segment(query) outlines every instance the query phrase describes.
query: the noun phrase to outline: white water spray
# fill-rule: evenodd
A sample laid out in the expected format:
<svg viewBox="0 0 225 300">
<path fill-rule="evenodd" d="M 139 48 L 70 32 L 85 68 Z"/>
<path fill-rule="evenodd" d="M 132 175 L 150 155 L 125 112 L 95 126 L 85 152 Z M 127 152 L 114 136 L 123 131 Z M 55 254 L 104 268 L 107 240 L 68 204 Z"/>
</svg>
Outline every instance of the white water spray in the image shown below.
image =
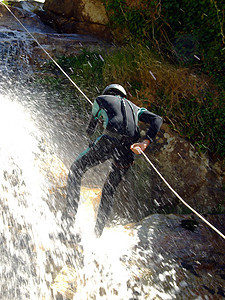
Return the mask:
<svg viewBox="0 0 225 300">
<path fill-rule="evenodd" d="M 62 231 L 59 211 L 51 210 L 48 204 L 50 196 L 49 191 L 52 187 L 41 169 L 44 165 L 39 161 L 46 157 L 40 147 L 40 140 L 42 140 L 42 134 L 34 122 L 31 112 L 26 106 L 24 101 L 19 101 L 19 97 L 13 97 L 9 95 L 0 97 L 0 138 L 1 142 L 0 151 L 1 202 L 3 217 L 0 221 L 2 225 L 2 234 L 6 240 L 7 256 L 2 262 L 2 270 L 7 274 L 5 281 L 6 290 L 5 299 L 40 299 L 44 297 L 50 298 L 52 291 L 50 287 L 57 273 L 69 262 L 70 266 L 77 272 L 73 279 L 76 283 L 76 292 L 73 299 L 91 299 L 98 296 L 102 299 L 128 299 L 132 296 L 133 290 L 127 288 L 127 283 L 131 278 L 128 270 L 121 260 L 122 256 L 130 256 L 137 239 L 133 236 L 129 236 L 122 226 L 111 228 L 106 228 L 100 239 L 94 238 L 91 229 L 93 225 L 86 210 L 81 207 L 78 219 L 79 227 L 84 229 L 82 236 L 82 255 L 77 252 L 75 244 L 68 246 L 58 238 L 58 234 Z M 5 262 L 14 260 L 18 263 L 16 269 L 10 264 Z M 7 279 L 8 274 L 14 274 L 11 278 Z M 15 293 L 15 286 L 19 287 Z M 46 160 L 46 168 L 49 161 Z"/>
</svg>

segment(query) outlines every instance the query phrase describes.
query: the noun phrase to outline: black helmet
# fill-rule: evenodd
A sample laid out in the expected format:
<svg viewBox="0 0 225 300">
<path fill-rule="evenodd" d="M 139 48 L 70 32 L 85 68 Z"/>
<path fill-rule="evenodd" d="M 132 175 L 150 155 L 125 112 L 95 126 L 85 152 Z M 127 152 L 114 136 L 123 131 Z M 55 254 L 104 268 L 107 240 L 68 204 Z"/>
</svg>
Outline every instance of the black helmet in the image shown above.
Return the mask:
<svg viewBox="0 0 225 300">
<path fill-rule="evenodd" d="M 121 85 L 117 84 L 112 84 L 108 85 L 105 89 L 104 88 L 103 95 L 119 95 L 123 97 L 127 97 L 127 94 L 125 90 Z"/>
</svg>

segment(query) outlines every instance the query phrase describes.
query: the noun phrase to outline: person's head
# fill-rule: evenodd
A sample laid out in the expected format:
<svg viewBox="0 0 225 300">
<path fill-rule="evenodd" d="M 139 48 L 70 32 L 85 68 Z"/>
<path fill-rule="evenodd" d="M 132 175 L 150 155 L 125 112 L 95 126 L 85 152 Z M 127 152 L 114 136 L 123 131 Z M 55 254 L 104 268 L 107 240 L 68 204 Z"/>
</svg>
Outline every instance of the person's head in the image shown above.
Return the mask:
<svg viewBox="0 0 225 300">
<path fill-rule="evenodd" d="M 127 96 L 126 90 L 120 85 L 118 84 L 112 84 L 108 85 L 105 89 L 104 88 L 103 95 L 114 95 L 114 96 L 118 95 L 126 98 Z"/>
</svg>

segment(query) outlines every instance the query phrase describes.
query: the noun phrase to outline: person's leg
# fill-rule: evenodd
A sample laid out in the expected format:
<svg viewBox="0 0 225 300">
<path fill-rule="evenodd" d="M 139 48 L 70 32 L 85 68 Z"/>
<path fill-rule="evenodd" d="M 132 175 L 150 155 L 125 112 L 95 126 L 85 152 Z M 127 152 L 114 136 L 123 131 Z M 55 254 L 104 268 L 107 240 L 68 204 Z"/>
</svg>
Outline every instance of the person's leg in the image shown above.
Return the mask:
<svg viewBox="0 0 225 300">
<path fill-rule="evenodd" d="M 102 193 L 101 201 L 99 205 L 97 216 L 96 224 L 94 230 L 97 237 L 101 236 L 103 230 L 111 212 L 114 202 L 114 194 L 118 185 L 129 168 L 118 168 L 117 166 L 113 165 L 113 169 L 109 174 L 103 188 Z"/>
<path fill-rule="evenodd" d="M 80 188 L 82 176 L 87 169 L 99 163 L 98 155 L 96 153 L 95 149 L 91 149 L 92 147 L 87 149 L 81 153 L 73 163 L 69 171 L 67 182 L 67 202 L 65 210 L 62 213 L 62 221 L 63 231 L 60 235 L 60 238 L 64 240 L 68 240 L 68 238 L 73 240 L 73 242 L 79 243 L 81 240 L 80 233 L 73 234 L 75 233 L 70 231 L 73 230 L 73 226 L 78 208 L 79 199 L 80 197 Z"/>
<path fill-rule="evenodd" d="M 69 171 L 67 183 L 67 214 L 75 215 L 77 211 L 80 196 L 80 192 L 81 180 L 83 175 L 88 169 L 97 165 L 98 164 L 103 162 L 109 158 L 110 156 L 112 146 L 110 141 L 103 135 L 96 140 L 91 147 L 87 148 L 84 152 L 79 155 L 77 159 L 73 163 Z"/>
<path fill-rule="evenodd" d="M 124 144 L 118 141 L 117 142 L 113 150 L 113 157 L 114 161 L 112 165 L 113 169 L 108 176 L 103 188 L 102 193 L 101 201 L 99 205 L 95 229 L 96 236 L 100 236 L 108 219 L 112 209 L 114 202 L 114 194 L 120 182 L 129 169 L 133 163 L 134 159 L 134 153 L 130 149 L 130 144 Z"/>
<path fill-rule="evenodd" d="M 73 162 L 69 171 L 67 182 L 67 213 L 69 214 L 71 213 L 76 214 L 78 207 L 79 198 L 80 192 L 81 179 L 85 171 L 89 166 L 88 161 L 85 156 L 81 156 Z"/>
</svg>

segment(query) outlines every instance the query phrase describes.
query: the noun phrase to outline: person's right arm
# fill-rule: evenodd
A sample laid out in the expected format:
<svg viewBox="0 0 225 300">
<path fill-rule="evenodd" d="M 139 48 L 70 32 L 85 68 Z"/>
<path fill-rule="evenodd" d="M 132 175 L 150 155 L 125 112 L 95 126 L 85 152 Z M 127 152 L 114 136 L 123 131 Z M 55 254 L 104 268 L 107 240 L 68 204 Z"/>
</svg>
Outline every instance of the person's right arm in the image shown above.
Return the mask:
<svg viewBox="0 0 225 300">
<path fill-rule="evenodd" d="M 90 119 L 88 127 L 87 127 L 86 131 L 88 135 L 88 136 L 92 136 L 95 131 L 95 129 L 97 125 L 99 118 L 98 113 L 100 110 L 100 108 L 96 98 L 94 101 L 92 108 L 91 118 Z"/>
</svg>

